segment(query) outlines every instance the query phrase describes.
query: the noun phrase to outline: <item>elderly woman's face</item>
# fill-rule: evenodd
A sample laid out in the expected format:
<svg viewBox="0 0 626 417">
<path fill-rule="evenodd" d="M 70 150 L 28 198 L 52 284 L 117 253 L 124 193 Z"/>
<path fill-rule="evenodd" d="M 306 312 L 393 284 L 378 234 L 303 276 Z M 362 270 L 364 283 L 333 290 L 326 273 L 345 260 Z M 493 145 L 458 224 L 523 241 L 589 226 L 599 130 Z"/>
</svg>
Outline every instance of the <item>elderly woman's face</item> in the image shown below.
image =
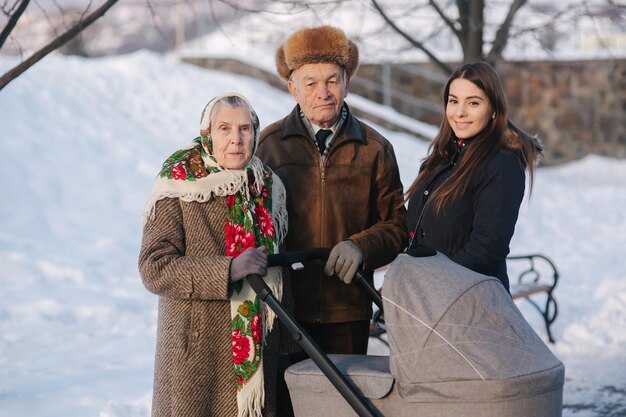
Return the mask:
<svg viewBox="0 0 626 417">
<path fill-rule="evenodd" d="M 251 159 L 254 141 L 254 136 L 250 110 L 244 107 L 231 107 L 227 105 L 218 105 L 212 118 L 210 132 L 213 145 L 213 154 L 217 162 L 221 167 L 229 169 L 241 169 L 245 167 Z"/>
</svg>

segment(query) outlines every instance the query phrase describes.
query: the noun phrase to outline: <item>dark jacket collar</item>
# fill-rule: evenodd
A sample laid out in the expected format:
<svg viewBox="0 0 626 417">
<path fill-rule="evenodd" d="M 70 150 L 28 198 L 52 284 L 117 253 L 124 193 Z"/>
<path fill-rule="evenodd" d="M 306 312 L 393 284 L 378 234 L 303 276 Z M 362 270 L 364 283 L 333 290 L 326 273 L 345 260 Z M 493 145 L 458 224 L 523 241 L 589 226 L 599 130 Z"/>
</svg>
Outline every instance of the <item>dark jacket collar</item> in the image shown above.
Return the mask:
<svg viewBox="0 0 626 417">
<path fill-rule="evenodd" d="M 359 141 L 363 143 L 367 143 L 364 126 L 352 114 L 347 104 L 344 102 L 343 106 L 347 111 L 346 119 L 341 127 L 337 137 L 333 141 L 333 146 L 339 143 L 349 141 Z M 298 104 L 285 119 L 280 136 L 284 140 L 292 136 L 304 136 L 309 137 L 311 136 L 300 116 L 301 109 Z"/>
</svg>

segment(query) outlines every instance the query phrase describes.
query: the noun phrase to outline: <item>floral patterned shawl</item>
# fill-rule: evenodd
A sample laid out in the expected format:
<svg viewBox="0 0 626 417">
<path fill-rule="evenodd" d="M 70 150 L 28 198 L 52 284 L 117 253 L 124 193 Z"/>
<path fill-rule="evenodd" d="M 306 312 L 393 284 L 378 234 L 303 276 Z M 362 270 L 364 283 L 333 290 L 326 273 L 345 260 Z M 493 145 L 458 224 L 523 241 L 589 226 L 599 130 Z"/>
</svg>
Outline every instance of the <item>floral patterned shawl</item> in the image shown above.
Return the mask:
<svg viewBox="0 0 626 417">
<path fill-rule="evenodd" d="M 164 198 L 178 198 L 184 201 L 206 202 L 214 197 L 226 197 L 228 207 L 224 229 L 226 241 L 225 256 L 237 257 L 249 247 L 265 246 L 270 254 L 278 252 L 278 248 L 287 231 L 287 218 L 284 186 L 279 178 L 254 155 L 243 170 L 225 169 L 218 164 L 212 154 L 212 141 L 209 133 L 211 112 L 215 104 L 222 98 L 236 96 L 249 103 L 244 97 L 236 93 L 228 93 L 210 100 L 202 113 L 200 137 L 195 138 L 191 146 L 177 151 L 164 162 L 162 169 L 154 184 L 151 196 L 144 210 L 144 221 L 155 216 L 155 206 L 157 201 Z M 272 329 L 275 315 L 265 304 L 260 301 L 245 279 L 236 283 L 231 297 L 232 339 L 234 370 L 233 388 L 236 382 L 239 417 L 261 416 L 264 401 L 263 374 L 263 350 L 264 336 Z M 282 276 L 280 267 L 269 268 L 265 281 L 278 299 L 282 297 Z M 249 104 L 252 113 L 254 137 L 253 156 L 258 143 L 259 120 Z"/>
</svg>

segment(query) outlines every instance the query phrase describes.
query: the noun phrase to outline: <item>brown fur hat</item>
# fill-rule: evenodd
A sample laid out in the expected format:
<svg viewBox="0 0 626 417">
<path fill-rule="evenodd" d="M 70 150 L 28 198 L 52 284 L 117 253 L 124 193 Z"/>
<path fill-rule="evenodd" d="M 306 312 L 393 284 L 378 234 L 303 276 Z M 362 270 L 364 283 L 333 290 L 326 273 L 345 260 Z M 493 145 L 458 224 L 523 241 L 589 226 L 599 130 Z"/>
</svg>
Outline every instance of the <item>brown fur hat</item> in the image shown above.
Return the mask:
<svg viewBox="0 0 626 417">
<path fill-rule="evenodd" d="M 308 64 L 325 62 L 334 63 L 345 68 L 348 78 L 352 77 L 358 66 L 359 59 L 357 46 L 347 38 L 343 31 L 334 27 L 326 25 L 317 27 L 305 28 L 293 33 L 278 49 L 276 53 L 276 64 L 278 73 L 284 80 L 288 80 L 293 71 L 303 65 Z"/>
</svg>

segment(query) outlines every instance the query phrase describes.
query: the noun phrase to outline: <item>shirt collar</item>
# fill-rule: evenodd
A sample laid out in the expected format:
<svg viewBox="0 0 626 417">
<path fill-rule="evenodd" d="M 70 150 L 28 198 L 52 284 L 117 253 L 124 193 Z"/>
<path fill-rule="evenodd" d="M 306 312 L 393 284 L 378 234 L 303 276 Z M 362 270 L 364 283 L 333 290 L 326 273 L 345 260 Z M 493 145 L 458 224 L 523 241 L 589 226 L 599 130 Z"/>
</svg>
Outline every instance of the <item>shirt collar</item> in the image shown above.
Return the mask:
<svg viewBox="0 0 626 417">
<path fill-rule="evenodd" d="M 340 115 L 336 121 L 333 125 L 327 128 L 322 128 L 319 126 L 312 123 L 304 114 L 300 109 L 300 116 L 312 137 L 315 137 L 315 135 L 319 130 L 324 129 L 331 130 L 331 136 L 330 134 L 327 140 L 327 143 L 334 138 L 335 135 L 340 129 L 347 117 L 347 111 L 345 105 L 341 109 Z"/>
</svg>

